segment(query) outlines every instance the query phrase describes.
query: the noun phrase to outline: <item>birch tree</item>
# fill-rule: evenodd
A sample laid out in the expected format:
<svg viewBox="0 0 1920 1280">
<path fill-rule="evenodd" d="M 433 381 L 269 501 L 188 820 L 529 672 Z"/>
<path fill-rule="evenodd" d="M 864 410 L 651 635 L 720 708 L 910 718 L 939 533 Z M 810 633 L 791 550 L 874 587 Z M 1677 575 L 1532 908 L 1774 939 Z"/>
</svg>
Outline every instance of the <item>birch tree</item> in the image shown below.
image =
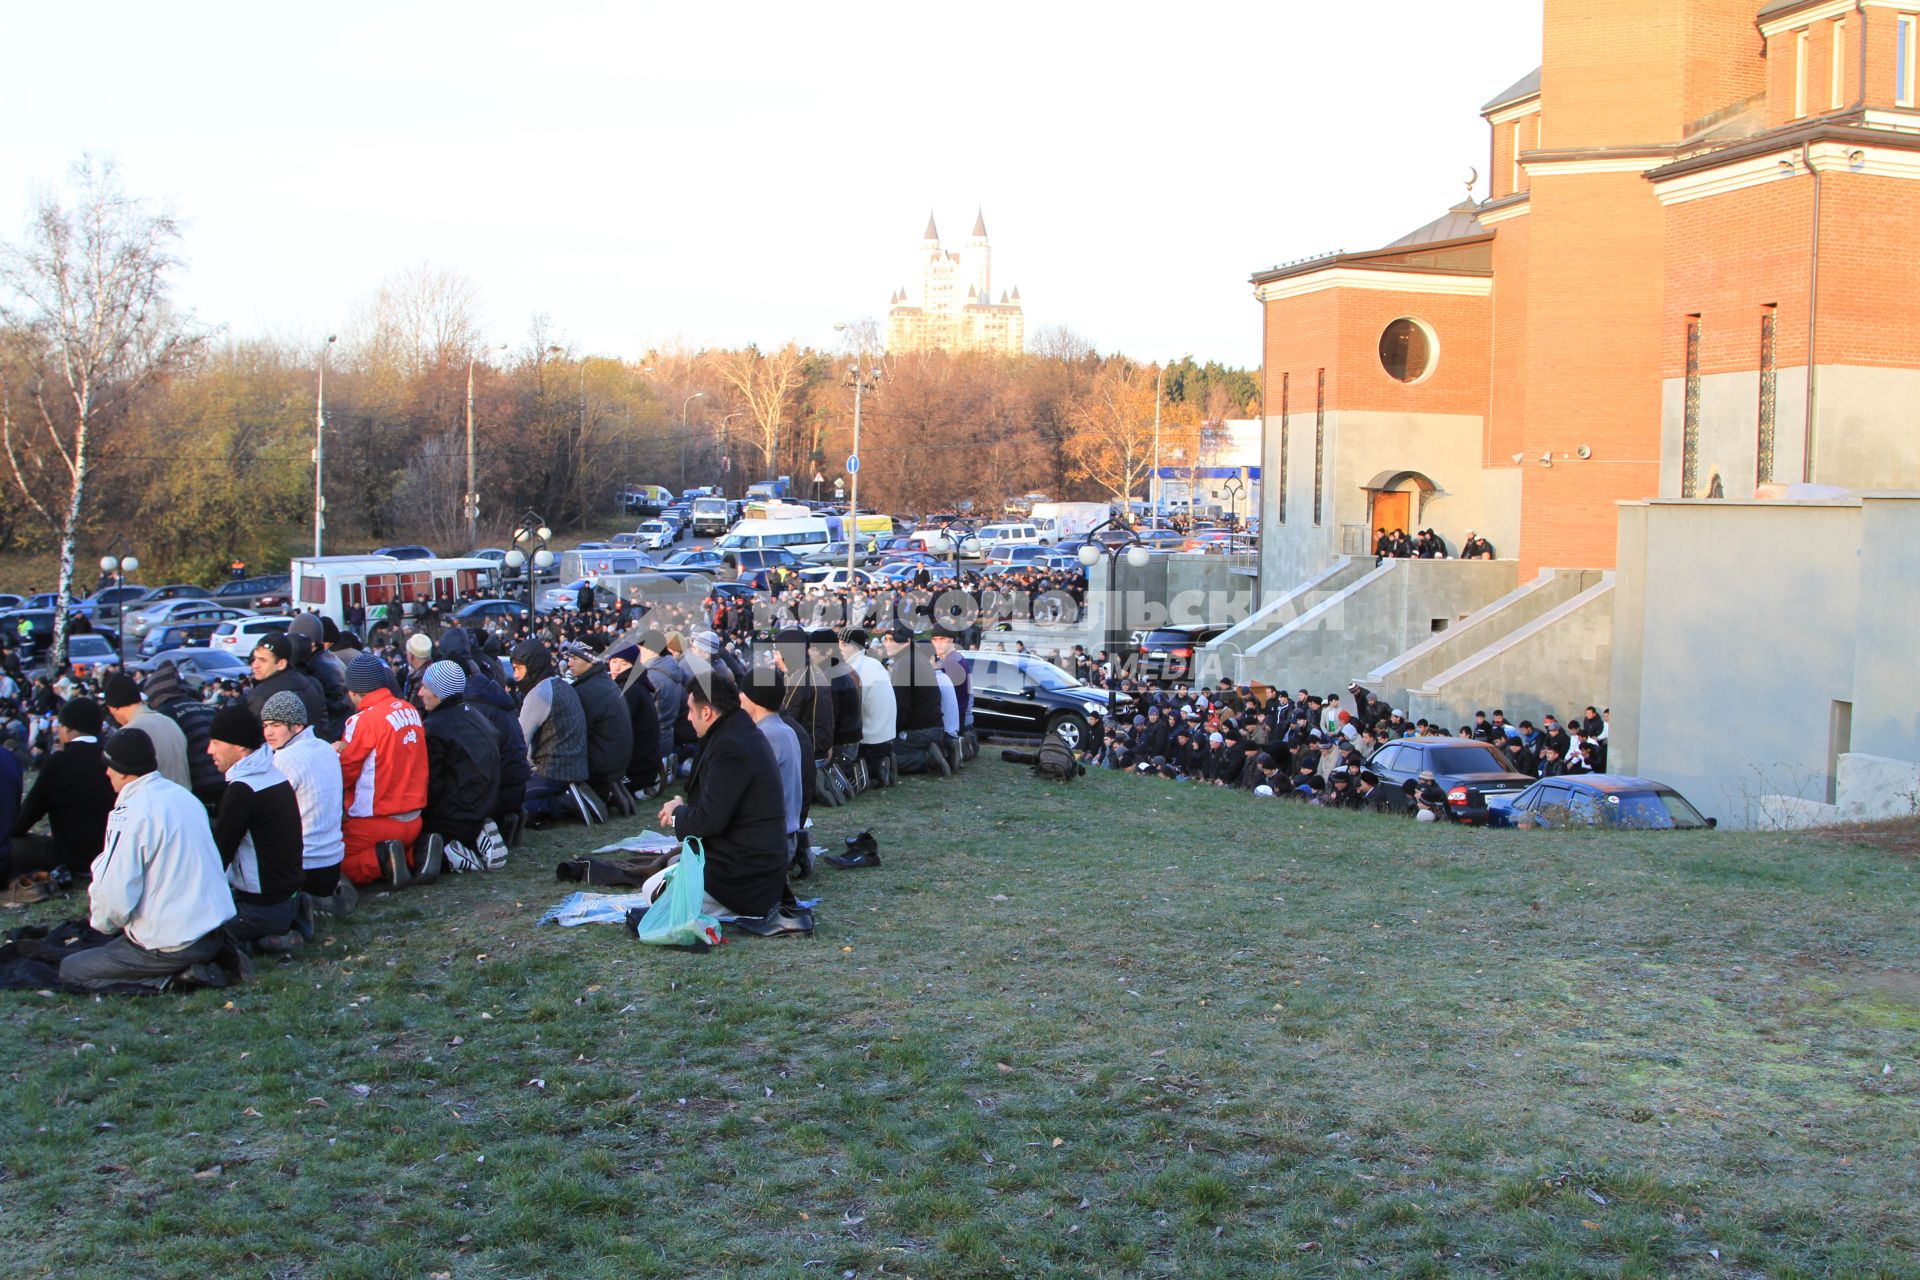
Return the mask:
<svg viewBox="0 0 1920 1280">
<path fill-rule="evenodd" d="M 83 160 L 72 170 L 72 204 L 50 193 L 36 201 L 24 244 L 0 246 L 0 330 L 15 349 L 14 377 L 0 373 L 0 439 L 10 477 L 31 512 L 49 529 L 59 547 L 53 662 L 57 668 L 65 663 L 76 542 L 87 512 L 90 478 L 98 450 L 146 391 L 190 359 L 201 341 L 170 312 L 167 291 L 179 229 L 172 218 L 124 192 L 111 166 Z"/>
</svg>

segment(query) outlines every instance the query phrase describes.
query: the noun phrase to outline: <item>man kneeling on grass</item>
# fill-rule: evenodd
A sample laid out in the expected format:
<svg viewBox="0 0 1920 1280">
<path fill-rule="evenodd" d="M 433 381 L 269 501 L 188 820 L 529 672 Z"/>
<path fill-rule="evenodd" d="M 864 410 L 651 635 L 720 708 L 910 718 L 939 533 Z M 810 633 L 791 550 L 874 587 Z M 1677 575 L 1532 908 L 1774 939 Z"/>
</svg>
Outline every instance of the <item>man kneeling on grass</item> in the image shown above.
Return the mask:
<svg viewBox="0 0 1920 1280">
<path fill-rule="evenodd" d="M 213 818 L 213 835 L 231 887 L 237 913 L 227 932 L 239 944 L 256 942 L 259 950 L 274 952 L 292 951 L 305 940 L 296 927 L 297 897 L 304 882 L 304 833 L 298 800 L 289 779 L 275 766 L 272 748 L 267 746 L 261 721 L 242 704 L 220 709 L 210 727 L 209 753 L 228 780 Z"/>
<path fill-rule="evenodd" d="M 701 742 L 685 798 L 675 796 L 660 808 L 656 821 L 678 838 L 699 837 L 706 856 L 706 912 L 717 917 L 764 917 L 781 904 L 791 852 L 781 772 L 767 738 L 742 708 L 739 688 L 727 672 L 716 666 L 702 671 L 686 685 L 687 718 Z M 664 871 L 642 887 L 649 900 L 659 895 Z"/>
<path fill-rule="evenodd" d="M 112 990 L 132 986 L 164 987 L 174 976 L 215 959 L 224 944 L 221 927 L 235 915 L 235 905 L 202 803 L 190 792 L 160 775 L 152 742 L 142 730 L 129 727 L 116 734 L 103 751 L 108 779 L 118 797 L 109 817 L 104 849 L 91 865 L 90 922 L 95 931 L 117 934 L 102 946 L 64 956 L 59 969 L 63 985 L 79 989 Z"/>
</svg>

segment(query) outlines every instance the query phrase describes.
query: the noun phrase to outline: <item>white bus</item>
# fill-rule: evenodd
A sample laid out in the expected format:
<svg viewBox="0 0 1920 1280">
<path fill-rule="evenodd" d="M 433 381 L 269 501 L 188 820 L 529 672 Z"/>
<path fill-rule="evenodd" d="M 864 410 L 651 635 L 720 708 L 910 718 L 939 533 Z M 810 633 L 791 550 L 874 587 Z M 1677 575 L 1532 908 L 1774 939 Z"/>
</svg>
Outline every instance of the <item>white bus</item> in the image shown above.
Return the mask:
<svg viewBox="0 0 1920 1280">
<path fill-rule="evenodd" d="M 400 560 L 384 556 L 324 556 L 296 558 L 291 562 L 290 609 L 294 612 L 315 612 L 330 618 L 338 625 L 346 627 L 350 610 L 361 608 L 373 615 L 378 605 L 391 606 L 387 616 L 393 621 L 419 613 L 425 604 L 436 599 L 453 602 L 468 592 L 492 592 L 496 587 L 498 568 L 492 561 L 476 558 Z"/>
</svg>

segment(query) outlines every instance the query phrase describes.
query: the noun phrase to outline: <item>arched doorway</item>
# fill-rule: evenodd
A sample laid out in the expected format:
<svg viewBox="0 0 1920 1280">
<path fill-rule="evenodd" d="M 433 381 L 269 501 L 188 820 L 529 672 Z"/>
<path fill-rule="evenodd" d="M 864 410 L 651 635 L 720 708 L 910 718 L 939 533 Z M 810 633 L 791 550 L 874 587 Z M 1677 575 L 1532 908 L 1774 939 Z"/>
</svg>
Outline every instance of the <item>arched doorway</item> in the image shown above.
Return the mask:
<svg viewBox="0 0 1920 1280">
<path fill-rule="evenodd" d="M 1423 517 L 1426 500 L 1438 487 L 1424 473 L 1408 470 L 1380 472 L 1361 487 L 1368 494 L 1369 508 L 1368 530 L 1372 531 L 1384 528 L 1390 532 L 1398 528 L 1413 534 Z"/>
</svg>

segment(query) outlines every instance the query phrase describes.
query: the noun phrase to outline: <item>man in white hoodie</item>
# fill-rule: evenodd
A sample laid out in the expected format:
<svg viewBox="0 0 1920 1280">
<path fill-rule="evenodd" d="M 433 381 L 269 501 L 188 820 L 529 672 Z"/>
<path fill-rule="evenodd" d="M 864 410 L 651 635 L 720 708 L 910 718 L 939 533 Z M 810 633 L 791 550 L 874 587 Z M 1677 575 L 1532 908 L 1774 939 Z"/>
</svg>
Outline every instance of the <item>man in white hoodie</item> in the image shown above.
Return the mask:
<svg viewBox="0 0 1920 1280">
<path fill-rule="evenodd" d="M 104 848 L 91 865 L 90 922 L 97 931 L 117 935 L 102 946 L 66 956 L 59 971 L 64 985 L 86 989 L 117 989 L 132 985 L 162 988 L 175 976 L 218 955 L 224 943 L 221 930 L 236 912 L 204 806 L 188 791 L 160 775 L 151 739 L 140 729 L 128 728 L 115 735 L 103 752 L 108 778 L 118 798 L 109 818 Z"/>
<path fill-rule="evenodd" d="M 298 802 L 303 830 L 303 885 L 295 927 L 306 939 L 312 936 L 311 910 L 317 907 L 341 915 L 350 914 L 358 896 L 340 874 L 344 849 L 342 826 L 344 807 L 341 767 L 333 747 L 317 736 L 308 722 L 308 711 L 299 697 L 283 691 L 270 697 L 261 709 L 263 734 L 272 751 L 273 763 L 292 785 Z"/>
</svg>

